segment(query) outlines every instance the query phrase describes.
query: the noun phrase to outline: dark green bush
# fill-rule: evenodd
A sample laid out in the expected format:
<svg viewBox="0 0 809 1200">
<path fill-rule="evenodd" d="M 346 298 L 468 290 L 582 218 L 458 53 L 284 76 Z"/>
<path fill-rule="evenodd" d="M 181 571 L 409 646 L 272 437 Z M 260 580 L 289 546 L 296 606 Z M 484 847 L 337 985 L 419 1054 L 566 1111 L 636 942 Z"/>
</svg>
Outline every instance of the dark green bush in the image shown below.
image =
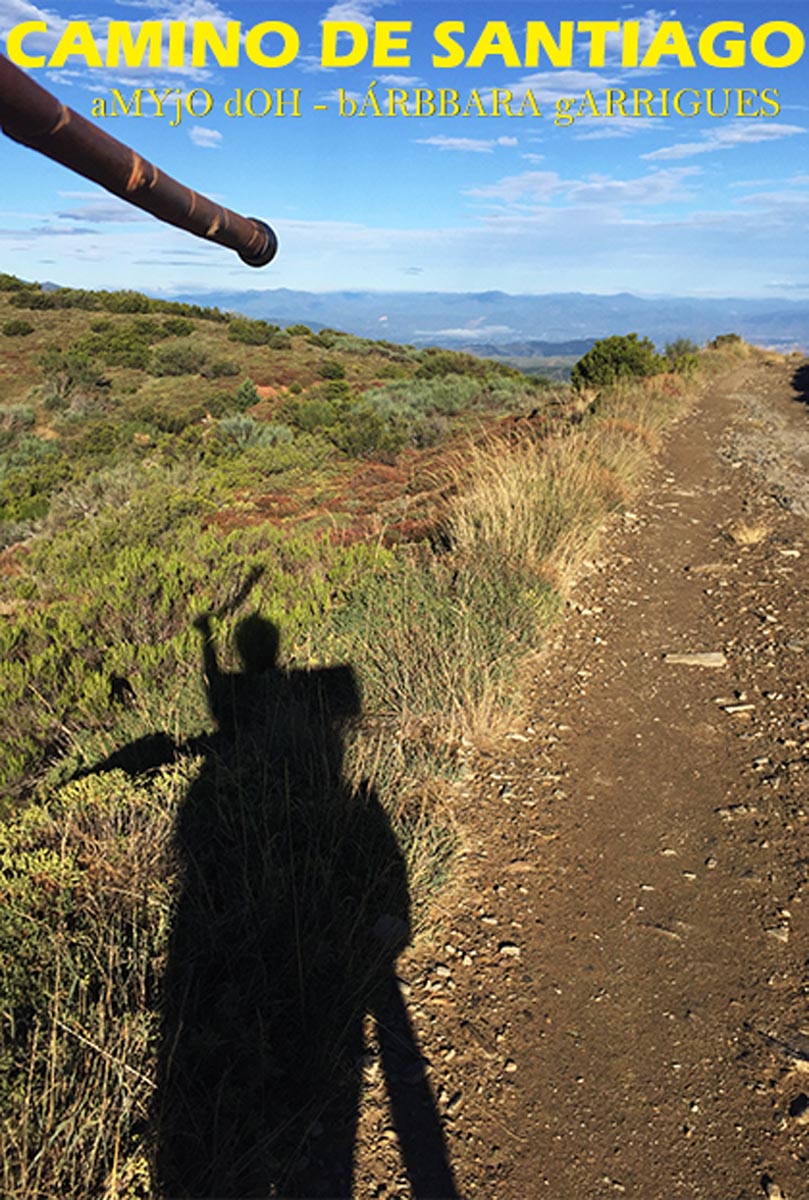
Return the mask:
<svg viewBox="0 0 809 1200">
<path fill-rule="evenodd" d="M 734 333 L 720 334 L 709 343 L 713 349 L 720 349 L 724 347 L 737 346 L 741 344 L 743 340 L 740 335 Z"/>
<path fill-rule="evenodd" d="M 497 365 L 469 354 L 433 348 L 429 348 L 420 353 L 421 363 L 415 373 L 416 379 L 428 379 L 450 375 L 466 375 L 479 378 L 499 369 Z"/>
<path fill-rule="evenodd" d="M 235 317 L 230 320 L 228 328 L 228 337 L 231 341 L 249 345 L 266 345 L 274 334 L 280 332 L 279 327 L 268 323 L 262 320 L 253 320 L 242 317 Z"/>
<path fill-rule="evenodd" d="M 258 403 L 260 398 L 256 385 L 252 379 L 246 378 L 241 384 L 233 396 L 232 406 L 237 412 L 242 412 Z"/>
<path fill-rule="evenodd" d="M 17 405 L 0 409 L 0 450 L 12 445 L 21 435 L 34 428 L 35 423 L 35 413 L 30 407 Z"/>
<path fill-rule="evenodd" d="M 106 382 L 89 354 L 82 349 L 72 348 L 64 352 L 54 346 L 49 346 L 38 356 L 37 361 L 45 377 L 44 404 L 47 409 L 62 409 L 76 399 L 92 395 Z"/>
<path fill-rule="evenodd" d="M 37 290 L 39 285 L 23 281 L 17 277 L 0 271 L 0 292 L 15 292 Z"/>
<path fill-rule="evenodd" d="M 28 336 L 34 332 L 34 326 L 29 322 L 23 319 L 12 319 L 5 322 L 2 328 L 3 334 L 10 337 L 21 336 Z"/>
<path fill-rule="evenodd" d="M 310 328 L 307 325 L 298 323 L 286 327 L 286 332 L 291 336 L 311 336 L 312 332 Z"/>
<path fill-rule="evenodd" d="M 161 346 L 151 354 L 150 370 L 152 374 L 161 377 L 166 376 L 197 375 L 203 372 L 208 362 L 206 352 L 193 344 L 183 343 Z"/>
<path fill-rule="evenodd" d="M 218 359 L 213 359 L 205 362 L 200 371 L 204 378 L 209 379 L 213 379 L 236 376 L 240 370 L 238 363 L 232 360 Z"/>
<path fill-rule="evenodd" d="M 339 360 L 333 359 L 325 359 L 320 366 L 319 371 L 320 379 L 329 380 L 341 380 L 345 378 L 345 369 L 343 365 Z"/>
<path fill-rule="evenodd" d="M 601 387 L 610 385 L 623 378 L 637 378 L 650 376 L 665 370 L 665 362 L 656 352 L 653 343 L 647 338 L 639 339 L 635 332 L 628 335 L 618 335 L 599 340 L 575 365 L 571 373 L 571 384 L 578 390 L 587 387 Z"/>
<path fill-rule="evenodd" d="M 183 317 L 171 317 L 163 321 L 162 328 L 167 336 L 183 337 L 190 336 L 194 331 L 195 327 L 192 321 Z"/>
<path fill-rule="evenodd" d="M 687 338 L 679 338 L 667 344 L 665 348 L 665 357 L 668 362 L 676 364 L 678 359 L 686 355 L 695 355 L 699 352 L 699 348 L 698 344 Z"/>
</svg>

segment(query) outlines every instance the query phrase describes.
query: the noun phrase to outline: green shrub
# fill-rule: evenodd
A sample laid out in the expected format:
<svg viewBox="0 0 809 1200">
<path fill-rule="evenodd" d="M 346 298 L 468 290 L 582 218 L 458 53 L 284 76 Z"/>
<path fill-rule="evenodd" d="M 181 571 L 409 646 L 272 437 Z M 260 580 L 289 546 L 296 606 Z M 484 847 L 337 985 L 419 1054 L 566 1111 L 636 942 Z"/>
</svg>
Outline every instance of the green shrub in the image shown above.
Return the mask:
<svg viewBox="0 0 809 1200">
<path fill-rule="evenodd" d="M 291 441 L 294 436 L 293 432 L 288 426 L 276 423 L 264 424 L 245 414 L 239 414 L 220 419 L 217 428 L 217 435 L 222 442 L 240 451 L 244 451 L 252 447 L 272 446 Z"/>
<path fill-rule="evenodd" d="M 240 385 L 232 398 L 232 405 L 238 412 L 242 412 L 258 403 L 260 398 L 256 385 L 252 379 L 246 378 Z"/>
<path fill-rule="evenodd" d="M 208 362 L 206 352 L 194 344 L 183 343 L 161 346 L 152 353 L 150 363 L 150 372 L 158 377 L 202 374 Z"/>
<path fill-rule="evenodd" d="M 43 402 L 47 409 L 62 409 L 79 398 L 83 398 L 93 394 L 106 382 L 87 351 L 77 347 L 63 352 L 54 346 L 49 346 L 38 356 L 37 361 L 45 378 Z"/>
<path fill-rule="evenodd" d="M 708 344 L 714 349 L 719 349 L 727 347 L 737 347 L 741 345 L 743 340 L 739 334 L 732 333 L 718 335 Z"/>
<path fill-rule="evenodd" d="M 34 332 L 34 326 L 29 322 L 23 319 L 12 319 L 5 322 L 2 327 L 3 334 L 9 337 L 13 337 L 18 336 L 22 337 L 30 335 Z"/>
<path fill-rule="evenodd" d="M 587 387 L 605 387 L 623 378 L 637 378 L 651 376 L 665 369 L 664 360 L 656 353 L 653 343 L 647 338 L 639 339 L 636 333 L 626 335 L 618 335 L 599 340 L 575 365 L 571 373 L 571 384 L 578 390 Z"/>
<path fill-rule="evenodd" d="M 449 375 L 470 375 L 479 378 L 489 370 L 493 365 L 471 355 L 433 348 L 429 348 L 421 353 L 421 363 L 415 374 L 416 379 L 429 379 Z"/>
<path fill-rule="evenodd" d="M 104 306 L 109 312 L 124 313 L 148 313 L 151 309 L 151 302 L 145 295 L 131 290 L 124 290 L 106 294 L 106 302 Z"/>
<path fill-rule="evenodd" d="M 687 355 L 692 356 L 698 354 L 700 347 L 690 339 L 686 338 L 679 338 L 665 346 L 665 357 L 667 361 L 676 367 L 677 361 Z"/>
<path fill-rule="evenodd" d="M 75 343 L 73 350 L 98 359 L 107 366 L 119 366 L 142 370 L 149 369 L 151 342 L 161 336 L 161 327 L 151 319 L 140 318 L 129 323 L 95 322 L 105 328 L 95 330 L 89 335 Z"/>
<path fill-rule="evenodd" d="M 3 448 L 15 441 L 21 434 L 33 428 L 35 424 L 35 414 L 33 409 L 27 406 L 16 405 L 0 408 L 0 448 Z"/>
<path fill-rule="evenodd" d="M 306 339 L 308 343 L 319 348 L 331 349 L 333 346 L 338 335 L 333 330 L 323 329 L 317 333 L 313 334 Z"/>
<path fill-rule="evenodd" d="M 240 370 L 238 363 L 232 360 L 218 359 L 208 359 L 201 368 L 201 373 L 205 379 L 213 379 L 236 376 Z"/>
<path fill-rule="evenodd" d="M 266 345 L 274 333 L 279 333 L 279 327 L 268 323 L 262 320 L 253 320 L 242 317 L 235 317 L 230 320 L 228 327 L 228 337 L 231 341 L 249 345 Z"/>
<path fill-rule="evenodd" d="M 321 364 L 318 372 L 321 379 L 326 380 L 343 380 L 345 377 L 345 369 L 343 365 L 339 360 L 333 359 L 325 359 Z"/>
<path fill-rule="evenodd" d="M 298 323 L 286 327 L 286 332 L 291 336 L 311 336 L 312 332 L 310 328 L 306 325 Z"/>
<path fill-rule="evenodd" d="M 15 292 L 37 290 L 40 285 L 26 282 L 14 276 L 0 271 L 0 292 Z"/>
<path fill-rule="evenodd" d="M 171 317 L 163 321 L 162 328 L 167 336 L 184 337 L 189 336 L 194 333 L 195 327 L 193 321 L 183 317 Z"/>
</svg>

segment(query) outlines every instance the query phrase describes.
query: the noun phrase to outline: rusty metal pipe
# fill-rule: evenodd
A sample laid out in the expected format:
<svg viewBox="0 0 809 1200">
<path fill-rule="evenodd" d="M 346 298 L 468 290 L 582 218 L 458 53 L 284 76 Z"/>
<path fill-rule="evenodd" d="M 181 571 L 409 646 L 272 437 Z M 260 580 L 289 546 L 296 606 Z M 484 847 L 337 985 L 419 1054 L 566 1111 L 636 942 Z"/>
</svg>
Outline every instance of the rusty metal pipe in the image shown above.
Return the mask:
<svg viewBox="0 0 809 1200">
<path fill-rule="evenodd" d="M 0 54 L 0 127 L 8 137 L 45 155 L 163 221 L 236 251 L 247 265 L 259 267 L 271 262 L 277 250 L 277 239 L 271 228 L 257 218 L 247 218 L 218 205 L 181 184 L 144 159 L 139 154 L 69 108 Z"/>
</svg>

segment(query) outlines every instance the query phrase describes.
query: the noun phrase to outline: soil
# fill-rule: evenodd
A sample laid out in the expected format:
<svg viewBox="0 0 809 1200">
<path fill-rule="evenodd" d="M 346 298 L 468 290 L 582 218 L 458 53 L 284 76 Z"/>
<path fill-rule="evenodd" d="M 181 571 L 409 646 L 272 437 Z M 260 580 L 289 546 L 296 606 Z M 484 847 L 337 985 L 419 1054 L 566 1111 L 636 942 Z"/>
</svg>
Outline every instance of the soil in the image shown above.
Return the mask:
<svg viewBox="0 0 809 1200">
<path fill-rule="evenodd" d="M 775 357 L 746 359 L 731 377 L 708 387 L 693 410 L 674 427 L 636 502 L 607 531 L 536 666 L 531 721 L 514 732 L 460 784 L 457 803 L 465 844 L 455 882 L 443 898 L 438 933 L 399 960 L 402 989 L 421 1048 L 459 1197 L 493 1200 L 610 1200 L 623 1196 L 643 1200 L 805 1200 L 809 1195 L 809 702 L 809 390 L 806 364 Z M 373 1051 L 366 1058 L 367 1091 L 358 1150 L 357 1197 L 418 1197 L 404 1171 Z"/>
</svg>

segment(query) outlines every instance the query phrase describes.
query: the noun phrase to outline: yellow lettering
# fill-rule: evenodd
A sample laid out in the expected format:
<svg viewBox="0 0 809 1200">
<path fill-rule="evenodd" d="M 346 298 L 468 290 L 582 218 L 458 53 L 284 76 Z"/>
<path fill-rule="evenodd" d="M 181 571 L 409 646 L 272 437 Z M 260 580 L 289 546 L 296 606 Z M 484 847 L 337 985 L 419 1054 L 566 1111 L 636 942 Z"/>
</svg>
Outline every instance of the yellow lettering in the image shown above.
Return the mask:
<svg viewBox="0 0 809 1200">
<path fill-rule="evenodd" d="M 773 21 L 758 27 L 751 36 L 750 41 L 751 53 L 756 62 L 767 67 L 782 68 L 793 65 L 802 57 L 805 46 L 805 38 L 801 29 L 790 22 Z M 767 41 L 772 34 L 782 34 L 788 38 L 788 47 L 781 56 L 770 54 L 767 49 Z"/>
<path fill-rule="evenodd" d="M 606 44 L 606 36 L 608 32 L 621 33 L 621 23 L 617 21 L 579 21 L 577 27 L 579 32 L 590 34 L 589 67 L 603 67 L 605 62 Z"/>
<path fill-rule="evenodd" d="M 106 60 L 107 66 L 119 66 L 122 55 L 124 64 L 128 67 L 141 66 L 146 58 L 149 66 L 157 67 L 161 66 L 161 43 L 162 21 L 146 21 L 141 24 L 136 40 L 133 36 L 132 23 L 127 21 L 109 21 Z"/>
<path fill-rule="evenodd" d="M 240 23 L 236 21 L 228 21 L 226 27 L 226 43 L 223 42 L 213 22 L 205 20 L 192 22 L 192 49 L 191 66 L 200 67 L 207 65 L 207 56 L 209 48 L 217 64 L 224 67 L 235 67 L 239 65 L 240 35 Z"/>
<path fill-rule="evenodd" d="M 522 64 L 518 53 L 514 45 L 507 23 L 503 21 L 491 21 L 486 24 L 467 61 L 466 66 L 470 68 L 481 67 L 487 58 L 493 55 L 502 58 L 505 66 L 519 68 Z"/>
<path fill-rule="evenodd" d="M 19 66 L 28 68 L 45 66 L 46 60 L 45 55 L 29 55 L 23 48 L 22 44 L 24 39 L 29 33 L 47 33 L 47 24 L 43 21 L 28 21 L 13 26 L 8 35 L 7 42 L 7 55 L 12 62 Z"/>
<path fill-rule="evenodd" d="M 656 32 L 651 44 L 640 65 L 645 68 L 657 66 L 662 56 L 676 56 L 681 67 L 694 67 L 696 63 L 680 21 L 663 21 Z"/>
<path fill-rule="evenodd" d="M 359 64 L 367 54 L 369 43 L 368 33 L 362 25 L 357 22 L 347 21 L 342 22 L 325 20 L 323 24 L 321 65 L 325 67 L 349 67 Z M 350 48 L 341 53 L 338 52 L 338 39 L 341 35 L 351 38 L 352 44 Z"/>
<path fill-rule="evenodd" d="M 572 66 L 574 25 L 572 21 L 560 21 L 558 41 L 554 41 L 546 23 L 541 21 L 528 21 L 526 30 L 525 67 L 539 67 L 540 50 L 544 51 L 550 64 L 554 67 L 568 67 Z"/>
<path fill-rule="evenodd" d="M 699 39 L 699 53 L 705 63 L 713 67 L 723 68 L 744 66 L 746 57 L 744 41 L 738 39 L 726 40 L 724 44 L 725 54 L 718 54 L 716 47 L 716 40 L 721 34 L 732 33 L 739 33 L 744 34 L 744 26 L 742 22 L 729 21 L 725 22 L 715 22 L 705 28 Z"/>
<path fill-rule="evenodd" d="M 68 22 L 64 33 L 61 37 L 53 54 L 48 61 L 48 67 L 60 67 L 64 66 L 68 58 L 77 57 L 83 58 L 87 66 L 99 68 L 103 66 L 102 59 L 95 42 L 88 22 L 84 21 Z"/>
<path fill-rule="evenodd" d="M 439 68 L 453 68 L 462 65 L 464 61 L 464 52 L 463 47 L 453 40 L 452 34 L 457 33 L 464 34 L 466 24 L 462 21 L 444 21 L 434 28 L 434 39 L 441 48 L 448 52 L 444 57 L 433 54 L 432 59 L 432 66 Z"/>
<path fill-rule="evenodd" d="M 375 29 L 373 67 L 409 67 L 411 62 L 410 54 L 397 54 L 396 51 L 406 51 L 408 47 L 408 37 L 395 37 L 396 33 L 409 33 L 412 27 L 412 21 L 381 21 L 376 23 Z"/>
</svg>

